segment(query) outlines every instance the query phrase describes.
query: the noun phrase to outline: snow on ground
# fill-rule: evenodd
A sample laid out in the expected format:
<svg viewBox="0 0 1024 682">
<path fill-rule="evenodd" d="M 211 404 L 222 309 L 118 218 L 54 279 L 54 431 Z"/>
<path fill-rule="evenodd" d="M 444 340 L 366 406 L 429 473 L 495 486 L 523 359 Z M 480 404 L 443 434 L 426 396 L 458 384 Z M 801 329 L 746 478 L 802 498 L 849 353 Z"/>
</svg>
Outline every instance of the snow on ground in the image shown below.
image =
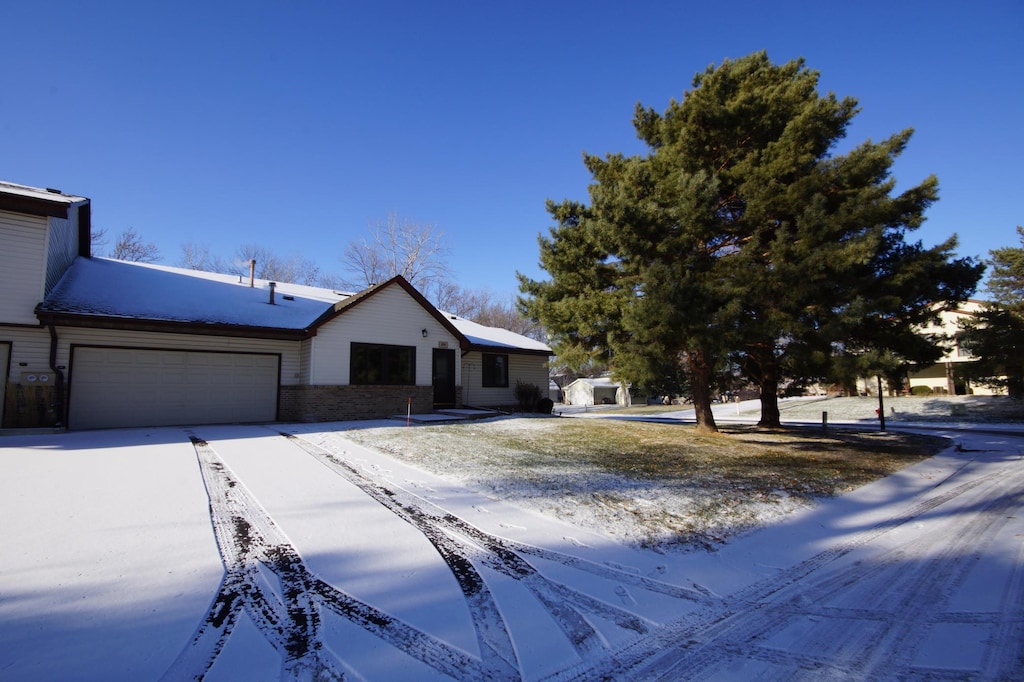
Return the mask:
<svg viewBox="0 0 1024 682">
<path fill-rule="evenodd" d="M 738 491 L 730 504 L 724 503 L 720 486 L 699 486 L 687 481 L 631 478 L 573 458 L 561 463 L 548 456 L 536 462 L 531 454 L 500 445 L 509 435 L 531 431 L 557 438 L 560 421 L 536 417 L 505 417 L 461 425 L 460 430 L 469 430 L 488 446 L 484 450 L 472 438 L 451 438 L 444 426 L 416 427 L 410 430 L 392 420 L 352 426 L 344 435 L 356 442 L 383 451 L 491 495 L 545 515 L 556 517 L 629 544 L 667 549 L 717 545 L 723 539 L 776 520 L 809 505 L 809 500 L 793 498 L 783 491 Z M 613 416 L 606 412 L 587 412 L 587 417 Z M 557 495 L 550 494 L 557 485 Z"/>
<path fill-rule="evenodd" d="M 631 547 L 603 533 L 508 503 L 457 480 L 354 443 L 329 425 L 103 431 L 0 439 L 0 511 L 5 535 L 0 567 L 0 679 L 66 680 L 489 679 L 790 679 L 802 677 L 857 679 L 1019 679 L 1024 677 L 1024 439 L 1010 434 L 951 432 L 960 447 L 730 542 L 715 552 L 665 554 Z M 509 420 L 509 428 L 533 428 L 536 420 Z"/>
</svg>

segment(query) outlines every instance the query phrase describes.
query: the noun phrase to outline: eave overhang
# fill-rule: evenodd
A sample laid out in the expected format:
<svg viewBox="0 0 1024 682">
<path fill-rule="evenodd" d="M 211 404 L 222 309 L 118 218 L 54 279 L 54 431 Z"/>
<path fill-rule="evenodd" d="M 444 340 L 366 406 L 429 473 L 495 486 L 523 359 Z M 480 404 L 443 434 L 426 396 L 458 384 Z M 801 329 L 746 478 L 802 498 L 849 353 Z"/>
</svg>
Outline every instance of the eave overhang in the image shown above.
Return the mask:
<svg viewBox="0 0 1024 682">
<path fill-rule="evenodd" d="M 315 336 L 316 331 L 312 329 L 284 329 L 280 328 L 186 321 L 154 320 L 85 314 L 41 311 L 37 310 L 36 315 L 43 326 L 50 325 L 65 327 L 108 329 L 127 331 L 151 332 L 275 340 L 300 341 Z"/>
<path fill-rule="evenodd" d="M 470 344 L 466 350 L 485 353 L 500 354 L 508 354 L 525 355 L 545 357 L 550 357 L 554 355 L 553 351 L 538 349 L 528 349 L 505 346 L 498 346 L 479 344 Z"/>
</svg>

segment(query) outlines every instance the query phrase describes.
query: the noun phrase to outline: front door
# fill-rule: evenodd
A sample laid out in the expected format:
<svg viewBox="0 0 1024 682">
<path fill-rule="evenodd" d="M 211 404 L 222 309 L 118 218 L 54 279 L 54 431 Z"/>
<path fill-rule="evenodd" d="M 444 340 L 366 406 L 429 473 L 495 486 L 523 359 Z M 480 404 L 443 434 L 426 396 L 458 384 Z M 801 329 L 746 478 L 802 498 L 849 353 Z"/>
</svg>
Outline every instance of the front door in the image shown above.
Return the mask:
<svg viewBox="0 0 1024 682">
<path fill-rule="evenodd" d="M 456 354 L 454 349 L 435 349 L 433 351 L 433 399 L 435 408 L 441 408 L 456 407 L 456 374 L 455 370 Z"/>
</svg>

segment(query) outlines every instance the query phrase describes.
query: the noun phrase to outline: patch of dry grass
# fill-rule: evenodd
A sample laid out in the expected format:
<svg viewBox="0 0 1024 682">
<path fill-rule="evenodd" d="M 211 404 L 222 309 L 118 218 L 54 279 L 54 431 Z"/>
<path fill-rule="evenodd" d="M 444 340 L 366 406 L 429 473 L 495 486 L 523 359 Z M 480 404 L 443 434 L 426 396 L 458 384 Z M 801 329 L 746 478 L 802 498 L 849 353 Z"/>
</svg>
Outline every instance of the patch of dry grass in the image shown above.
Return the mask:
<svg viewBox="0 0 1024 682">
<path fill-rule="evenodd" d="M 934 454 L 947 444 L 940 438 L 892 432 L 865 432 L 803 428 L 764 432 L 748 426 L 727 426 L 718 434 L 700 434 L 691 426 L 602 419 L 562 419 L 524 417 L 442 425 L 353 429 L 347 437 L 504 498 L 638 544 L 663 548 L 671 545 L 710 548 L 734 534 L 762 524 L 825 497 L 853 489 Z"/>
<path fill-rule="evenodd" d="M 801 496 L 826 496 L 857 487 L 938 452 L 946 445 L 943 439 L 899 433 L 874 433 L 834 430 L 823 436 L 819 429 L 789 429 L 782 431 L 760 431 L 752 427 L 725 427 L 720 434 L 699 434 L 690 426 L 606 420 L 563 420 L 551 422 L 553 428 L 492 434 L 490 444 L 560 462 L 574 462 L 636 479 L 704 481 L 753 489 L 781 490 Z M 450 437 L 460 437 L 457 430 Z"/>
</svg>

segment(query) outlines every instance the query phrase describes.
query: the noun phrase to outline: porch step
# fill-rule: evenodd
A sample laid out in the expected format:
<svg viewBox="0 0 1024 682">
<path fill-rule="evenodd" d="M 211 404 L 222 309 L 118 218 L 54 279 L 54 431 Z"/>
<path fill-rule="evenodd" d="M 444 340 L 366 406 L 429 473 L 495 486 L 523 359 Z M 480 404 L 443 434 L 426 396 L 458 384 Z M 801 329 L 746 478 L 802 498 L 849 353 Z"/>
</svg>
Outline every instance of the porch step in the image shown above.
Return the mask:
<svg viewBox="0 0 1024 682">
<path fill-rule="evenodd" d="M 416 414 L 408 415 L 404 414 L 394 415 L 390 419 L 422 423 L 441 423 L 480 419 L 484 419 L 501 415 L 506 413 L 496 410 L 476 408 L 454 408 L 438 410 L 428 414 Z"/>
</svg>

